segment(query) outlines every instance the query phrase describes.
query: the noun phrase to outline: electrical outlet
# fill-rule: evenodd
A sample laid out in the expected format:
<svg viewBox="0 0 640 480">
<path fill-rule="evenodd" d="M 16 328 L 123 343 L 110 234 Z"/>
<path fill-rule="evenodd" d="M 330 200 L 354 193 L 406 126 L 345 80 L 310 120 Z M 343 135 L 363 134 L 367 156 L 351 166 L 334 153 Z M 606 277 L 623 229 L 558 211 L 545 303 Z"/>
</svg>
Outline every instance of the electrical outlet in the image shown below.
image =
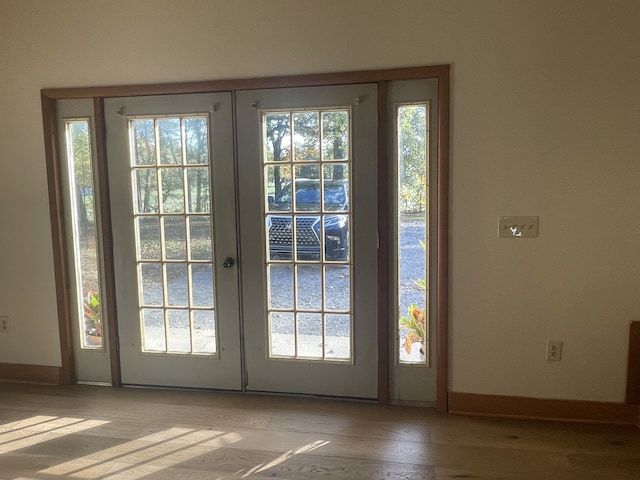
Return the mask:
<svg viewBox="0 0 640 480">
<path fill-rule="evenodd" d="M 560 361 L 562 358 L 562 352 L 563 342 L 558 340 L 548 340 L 547 345 L 547 350 L 546 357 L 547 361 Z"/>
<path fill-rule="evenodd" d="M 10 326 L 9 317 L 7 316 L 0 316 L 0 333 L 9 333 L 10 331 Z"/>
</svg>

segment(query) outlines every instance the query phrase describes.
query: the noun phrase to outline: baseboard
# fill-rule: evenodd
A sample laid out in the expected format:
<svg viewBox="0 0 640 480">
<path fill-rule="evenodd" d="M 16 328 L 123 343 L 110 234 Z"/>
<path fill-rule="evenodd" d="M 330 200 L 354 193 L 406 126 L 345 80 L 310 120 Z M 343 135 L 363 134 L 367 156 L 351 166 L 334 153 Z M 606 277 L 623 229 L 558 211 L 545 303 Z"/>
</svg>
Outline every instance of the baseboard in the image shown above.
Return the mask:
<svg viewBox="0 0 640 480">
<path fill-rule="evenodd" d="M 10 364 L 0 363 L 0 382 L 31 383 L 35 384 L 56 385 L 60 385 L 60 367 L 19 364 Z"/>
<path fill-rule="evenodd" d="M 570 400 L 542 399 L 536 398 L 449 392 L 449 412 L 456 414 L 533 419 L 538 419 L 595 423 L 600 423 L 634 425 L 640 427 L 640 406 L 622 403 Z"/>
</svg>

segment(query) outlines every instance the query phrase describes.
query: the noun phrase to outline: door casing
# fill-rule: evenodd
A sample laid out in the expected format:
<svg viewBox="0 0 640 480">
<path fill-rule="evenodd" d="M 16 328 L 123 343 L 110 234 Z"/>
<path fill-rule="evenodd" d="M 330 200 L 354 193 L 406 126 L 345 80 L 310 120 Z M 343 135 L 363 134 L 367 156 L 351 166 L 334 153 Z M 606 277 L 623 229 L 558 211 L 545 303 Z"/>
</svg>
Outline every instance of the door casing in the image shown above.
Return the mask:
<svg viewBox="0 0 640 480">
<path fill-rule="evenodd" d="M 436 269 L 437 289 L 433 300 L 435 304 L 437 337 L 435 341 L 437 364 L 437 392 L 436 409 L 441 412 L 448 412 L 448 296 L 449 155 L 450 65 L 427 66 L 305 75 L 165 84 L 76 88 L 46 88 L 41 90 L 41 96 L 51 222 L 54 266 L 61 353 L 61 364 L 57 376 L 59 384 L 72 384 L 75 380 L 75 365 L 72 335 L 72 312 L 68 287 L 66 243 L 64 229 L 63 201 L 57 120 L 56 100 L 87 97 L 93 100 L 96 117 L 98 170 L 101 180 L 100 199 L 104 209 L 102 235 L 105 245 L 110 245 L 110 232 L 107 220 L 109 211 L 103 115 L 104 98 L 128 96 L 235 91 L 265 88 L 335 85 L 376 82 L 378 86 L 379 122 L 378 159 L 379 206 L 385 205 L 390 193 L 386 182 L 391 164 L 387 155 L 389 140 L 385 133 L 387 129 L 386 118 L 387 81 L 436 78 L 438 82 L 438 95 L 437 176 L 435 180 L 438 186 L 435 210 L 437 227 L 436 248 Z M 379 355 L 379 401 L 386 404 L 389 400 L 389 366 L 392 361 L 387 342 L 389 331 L 389 286 L 387 281 L 389 256 L 389 222 L 384 208 L 379 208 L 379 264 L 378 309 L 380 316 L 378 321 Z M 116 328 L 110 328 L 109 335 L 112 386 L 121 386 L 120 368 L 117 361 L 118 333 Z M 112 259 L 105 248 L 106 292 L 113 294 L 113 270 L 109 266 Z M 108 313 L 115 315 L 115 296 L 111 294 L 105 306 Z"/>
</svg>

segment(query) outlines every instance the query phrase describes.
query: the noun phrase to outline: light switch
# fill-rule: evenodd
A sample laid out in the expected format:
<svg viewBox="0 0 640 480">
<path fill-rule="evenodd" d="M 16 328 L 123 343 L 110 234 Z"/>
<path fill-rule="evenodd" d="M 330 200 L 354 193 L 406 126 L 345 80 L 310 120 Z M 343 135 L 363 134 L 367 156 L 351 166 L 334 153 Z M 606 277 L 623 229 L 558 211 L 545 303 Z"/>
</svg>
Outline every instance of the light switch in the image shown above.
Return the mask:
<svg viewBox="0 0 640 480">
<path fill-rule="evenodd" d="M 538 216 L 500 216 L 498 224 L 498 238 L 529 238 L 538 237 Z"/>
</svg>

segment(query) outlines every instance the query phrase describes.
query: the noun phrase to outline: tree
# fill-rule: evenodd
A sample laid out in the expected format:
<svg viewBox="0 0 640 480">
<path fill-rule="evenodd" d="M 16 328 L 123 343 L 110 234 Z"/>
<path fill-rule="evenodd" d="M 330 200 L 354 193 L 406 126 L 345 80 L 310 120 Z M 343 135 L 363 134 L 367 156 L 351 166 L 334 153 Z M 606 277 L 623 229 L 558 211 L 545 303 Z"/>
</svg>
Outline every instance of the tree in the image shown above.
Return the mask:
<svg viewBox="0 0 640 480">
<path fill-rule="evenodd" d="M 404 204 L 399 207 L 408 213 L 424 212 L 426 205 L 427 153 L 427 137 L 426 120 L 427 108 L 423 105 L 406 105 L 398 108 L 398 170 L 400 190 L 399 195 Z"/>
<path fill-rule="evenodd" d="M 86 231 L 93 227 L 94 210 L 93 187 L 93 176 L 92 159 L 90 149 L 89 124 L 85 121 L 78 121 L 69 123 L 74 179 L 77 207 L 78 220 L 81 231 Z"/>
<path fill-rule="evenodd" d="M 267 162 L 278 162 L 282 161 L 290 156 L 290 145 L 291 133 L 290 116 L 287 112 L 283 114 L 270 114 L 265 116 L 265 135 L 268 143 L 267 148 Z M 282 185 L 281 171 L 280 166 L 274 166 L 273 172 L 274 190 L 274 195 L 277 196 L 280 192 Z M 283 143 L 286 138 L 287 142 Z"/>
</svg>

